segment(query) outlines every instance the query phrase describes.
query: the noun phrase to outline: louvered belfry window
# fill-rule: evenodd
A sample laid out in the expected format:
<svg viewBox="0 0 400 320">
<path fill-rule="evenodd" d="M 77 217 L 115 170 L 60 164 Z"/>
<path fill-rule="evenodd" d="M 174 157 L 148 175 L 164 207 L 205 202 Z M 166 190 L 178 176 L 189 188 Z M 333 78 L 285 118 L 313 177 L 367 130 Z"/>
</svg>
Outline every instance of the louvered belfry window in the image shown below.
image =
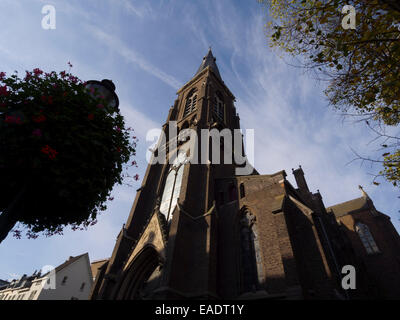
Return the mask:
<svg viewBox="0 0 400 320">
<path fill-rule="evenodd" d="M 192 89 L 188 95 L 186 101 L 184 113 L 183 117 L 185 117 L 196 109 L 197 99 L 197 94 L 196 89 Z"/>
<path fill-rule="evenodd" d="M 221 121 L 224 121 L 224 104 L 222 96 L 220 92 L 218 90 L 214 98 L 214 101 L 213 112 L 217 119 Z"/>
</svg>

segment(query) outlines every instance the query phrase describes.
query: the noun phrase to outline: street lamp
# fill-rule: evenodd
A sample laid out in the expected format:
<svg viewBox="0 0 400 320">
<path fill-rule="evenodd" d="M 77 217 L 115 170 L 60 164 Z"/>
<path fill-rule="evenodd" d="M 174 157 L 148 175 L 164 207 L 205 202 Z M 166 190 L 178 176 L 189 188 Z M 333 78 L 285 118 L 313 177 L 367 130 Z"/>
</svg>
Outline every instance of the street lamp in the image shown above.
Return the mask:
<svg viewBox="0 0 400 320">
<path fill-rule="evenodd" d="M 119 100 L 117 95 L 115 92 L 116 87 L 112 81 L 107 79 L 101 80 L 103 81 L 91 80 L 86 82 L 86 87 L 89 91 L 89 93 L 93 98 L 97 98 L 100 96 L 102 96 L 112 108 L 118 109 L 119 104 Z M 97 88 L 98 95 L 96 96 L 94 93 Z"/>
</svg>

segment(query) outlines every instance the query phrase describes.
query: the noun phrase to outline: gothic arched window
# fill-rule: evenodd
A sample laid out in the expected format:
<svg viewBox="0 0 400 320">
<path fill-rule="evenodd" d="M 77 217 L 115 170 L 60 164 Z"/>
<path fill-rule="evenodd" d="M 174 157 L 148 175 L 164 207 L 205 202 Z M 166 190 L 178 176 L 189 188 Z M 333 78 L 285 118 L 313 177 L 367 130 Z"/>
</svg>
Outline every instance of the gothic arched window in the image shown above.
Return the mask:
<svg viewBox="0 0 400 320">
<path fill-rule="evenodd" d="M 197 94 L 196 89 L 192 89 L 189 93 L 186 99 L 186 101 L 184 113 L 183 117 L 185 117 L 189 114 L 195 110 L 197 102 Z"/>
<path fill-rule="evenodd" d="M 217 91 L 214 98 L 213 112 L 217 119 L 221 121 L 224 121 L 224 105 L 223 98 L 220 92 L 218 91 Z"/>
<path fill-rule="evenodd" d="M 367 225 L 364 224 L 360 222 L 356 222 L 355 229 L 359 236 L 368 254 L 371 254 L 379 252 L 379 250 L 371 233 Z"/>
<path fill-rule="evenodd" d="M 256 222 L 256 217 L 246 208 L 244 208 L 241 213 L 239 224 L 240 232 L 240 239 L 241 285 L 241 292 L 257 291 L 262 283 L 264 279 L 262 260 L 259 238 Z"/>
<path fill-rule="evenodd" d="M 165 183 L 160 206 L 160 211 L 165 217 L 168 224 L 172 218 L 172 213 L 176 206 L 180 191 L 181 188 L 184 166 L 186 162 L 186 157 L 180 154 L 170 169 Z"/>
</svg>

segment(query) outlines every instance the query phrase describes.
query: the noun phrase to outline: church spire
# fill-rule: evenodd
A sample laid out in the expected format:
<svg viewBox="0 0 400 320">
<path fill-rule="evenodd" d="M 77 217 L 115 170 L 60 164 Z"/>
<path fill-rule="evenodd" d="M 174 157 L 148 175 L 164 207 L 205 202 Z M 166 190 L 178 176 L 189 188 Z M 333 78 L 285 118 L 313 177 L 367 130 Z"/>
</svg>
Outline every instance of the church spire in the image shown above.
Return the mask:
<svg viewBox="0 0 400 320">
<path fill-rule="evenodd" d="M 200 66 L 195 75 L 195 76 L 198 74 L 207 67 L 210 67 L 216 76 L 222 81 L 216 62 L 216 58 L 214 57 L 210 46 L 207 55 L 204 57 L 202 62 Z"/>
</svg>

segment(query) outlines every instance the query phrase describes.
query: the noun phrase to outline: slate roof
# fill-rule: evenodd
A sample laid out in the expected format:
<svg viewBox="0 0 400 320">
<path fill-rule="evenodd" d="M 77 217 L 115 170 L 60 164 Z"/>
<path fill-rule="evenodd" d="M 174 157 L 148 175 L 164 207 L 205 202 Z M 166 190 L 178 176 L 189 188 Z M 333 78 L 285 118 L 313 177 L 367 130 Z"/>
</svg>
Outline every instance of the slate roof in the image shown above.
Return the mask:
<svg viewBox="0 0 400 320">
<path fill-rule="evenodd" d="M 206 56 L 204 57 L 202 62 L 200 66 L 195 75 L 195 76 L 205 69 L 206 67 L 210 67 L 218 78 L 222 81 L 222 79 L 220 75 L 219 70 L 215 61 L 216 61 L 216 58 L 213 56 L 211 48 L 209 48 L 209 50 Z"/>
<path fill-rule="evenodd" d="M 332 211 L 336 217 L 340 217 L 351 213 L 355 211 L 358 211 L 364 209 L 368 209 L 369 207 L 366 197 L 361 197 L 352 200 L 335 205 L 327 208 L 327 211 Z"/>
</svg>

